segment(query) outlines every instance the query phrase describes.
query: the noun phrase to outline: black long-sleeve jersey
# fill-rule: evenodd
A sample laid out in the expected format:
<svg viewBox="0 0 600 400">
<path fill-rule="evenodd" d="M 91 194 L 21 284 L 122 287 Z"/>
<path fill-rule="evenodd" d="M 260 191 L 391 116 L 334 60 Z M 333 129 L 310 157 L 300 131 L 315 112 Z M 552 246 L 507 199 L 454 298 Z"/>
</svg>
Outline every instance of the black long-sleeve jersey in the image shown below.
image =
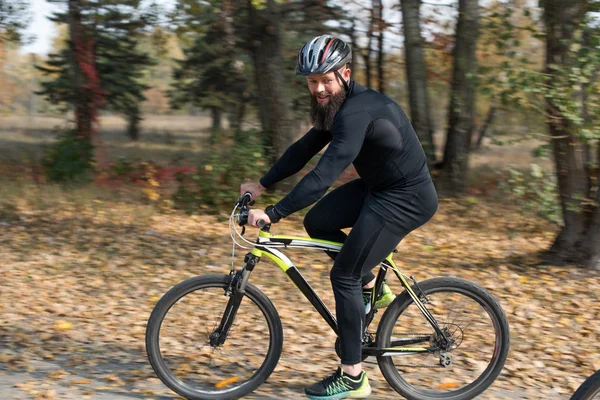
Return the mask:
<svg viewBox="0 0 600 400">
<path fill-rule="evenodd" d="M 274 205 L 275 211 L 283 218 L 312 204 L 322 197 L 343 171 L 352 163 L 360 177 L 366 184 L 373 195 L 375 201 L 374 208 L 382 214 L 389 214 L 383 210 L 403 206 L 394 199 L 414 191 L 423 185 L 431 182 L 425 154 L 417 136 L 405 114 L 395 102 L 382 94 L 351 81 L 347 99 L 335 116 L 332 132 L 320 131 L 313 128 L 297 141 L 291 145 L 260 181 L 263 186 L 267 187 L 300 171 L 312 157 L 329 144 L 315 168 L 302 178 L 288 195 Z"/>
</svg>

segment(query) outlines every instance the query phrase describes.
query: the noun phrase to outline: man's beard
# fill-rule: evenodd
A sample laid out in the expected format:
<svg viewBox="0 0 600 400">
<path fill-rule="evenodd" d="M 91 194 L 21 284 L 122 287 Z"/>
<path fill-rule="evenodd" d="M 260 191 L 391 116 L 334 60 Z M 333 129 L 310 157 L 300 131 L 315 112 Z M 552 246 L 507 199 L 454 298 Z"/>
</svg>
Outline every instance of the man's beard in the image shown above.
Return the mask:
<svg viewBox="0 0 600 400">
<path fill-rule="evenodd" d="M 311 106 L 310 117 L 315 129 L 325 131 L 331 131 L 333 126 L 333 122 L 336 115 L 340 108 L 347 98 L 347 93 L 345 90 L 341 90 L 336 94 L 329 95 L 329 100 L 324 104 L 319 103 L 316 94 L 311 94 Z"/>
</svg>

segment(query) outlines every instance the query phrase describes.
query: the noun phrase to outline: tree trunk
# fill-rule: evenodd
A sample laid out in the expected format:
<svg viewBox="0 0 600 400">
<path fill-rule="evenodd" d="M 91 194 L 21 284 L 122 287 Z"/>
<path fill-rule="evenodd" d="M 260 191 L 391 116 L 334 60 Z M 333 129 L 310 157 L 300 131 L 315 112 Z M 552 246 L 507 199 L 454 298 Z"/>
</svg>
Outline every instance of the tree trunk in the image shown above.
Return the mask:
<svg viewBox="0 0 600 400">
<path fill-rule="evenodd" d="M 142 119 L 140 116 L 139 108 L 135 107 L 128 112 L 127 116 L 128 122 L 128 126 L 127 133 L 130 140 L 135 141 L 139 140 L 140 135 L 139 128 L 139 124 Z"/>
<path fill-rule="evenodd" d="M 79 0 L 69 0 L 68 7 L 69 34 L 72 56 L 71 58 L 75 93 L 75 113 L 77 132 L 78 135 L 86 139 L 91 139 L 92 133 L 92 112 L 89 97 L 85 87 L 85 77 L 79 61 L 81 53 L 88 39 L 87 35 L 81 21 L 81 5 Z"/>
<path fill-rule="evenodd" d="M 234 133 L 242 130 L 242 126 L 246 110 L 246 105 L 245 101 L 241 101 L 234 106 L 230 115 L 230 128 Z"/>
<path fill-rule="evenodd" d="M 559 265 L 572 263 L 592 268 L 600 269 L 600 210 L 598 206 L 600 202 L 600 190 L 592 185 L 591 174 L 593 170 L 589 168 L 590 151 L 586 152 L 586 146 L 578 137 L 576 128 L 560 111 L 553 103 L 551 98 L 547 98 L 546 109 L 550 116 L 547 120 L 551 135 L 554 158 L 564 222 L 564 226 L 550 249 L 545 255 L 546 261 Z M 546 73 L 553 74 L 552 64 L 569 69 L 574 65 L 569 55 L 569 49 L 572 43 L 576 41 L 575 32 L 580 26 L 587 10 L 587 0 L 574 0 L 567 3 L 557 0 L 543 0 L 545 25 L 547 30 L 546 55 Z M 551 78 L 547 83 L 559 91 L 561 83 Z M 594 171 L 596 175 L 596 187 L 600 179 L 600 172 Z M 598 148 L 598 157 L 600 162 L 600 144 L 596 144 Z"/>
<path fill-rule="evenodd" d="M 378 92 L 385 94 L 384 57 L 383 40 L 384 32 L 383 9 L 383 0 L 376 0 L 373 5 L 376 16 L 376 24 L 378 35 L 377 39 L 378 41 L 377 66 L 378 86 Z"/>
<path fill-rule="evenodd" d="M 459 0 L 459 15 L 456 34 L 456 42 L 453 51 L 453 74 L 447 136 L 442 167 L 437 182 L 438 192 L 443 196 L 455 196 L 464 194 L 467 188 L 469 151 L 474 124 L 475 94 L 476 90 L 474 78 L 477 73 L 476 48 L 478 32 L 478 0 Z"/>
<path fill-rule="evenodd" d="M 351 42 L 351 48 L 354 54 L 359 53 L 356 51 L 358 48 L 356 36 L 356 20 L 354 19 L 353 18 L 351 26 L 349 30 L 349 34 Z M 352 58 L 350 67 L 352 72 L 353 71 L 354 71 L 357 64 L 356 60 L 356 56 L 355 54 Z"/>
<path fill-rule="evenodd" d="M 70 42 L 72 69 L 73 73 L 75 113 L 77 128 L 77 138 L 91 141 L 94 132 L 98 109 L 103 102 L 103 92 L 96 67 L 95 52 L 95 44 L 88 29 L 82 22 L 82 7 L 81 0 L 68 0 L 68 23 Z"/>
<path fill-rule="evenodd" d="M 495 112 L 497 108 L 496 104 L 492 103 L 488 112 L 488 114 L 483 126 L 480 129 L 476 145 L 476 147 L 478 150 L 481 146 L 483 139 L 487 132 L 495 116 Z"/>
<path fill-rule="evenodd" d="M 429 164 L 433 164 L 436 160 L 434 140 L 433 139 L 434 126 L 431 116 L 429 104 L 429 96 L 427 88 L 427 71 L 424 54 L 421 32 L 419 11 L 421 0 L 402 0 L 401 2 L 405 41 L 405 55 L 411 117 L 411 122 L 418 136 L 427 155 Z"/>
<path fill-rule="evenodd" d="M 272 0 L 267 0 L 267 7 L 259 11 L 252 5 L 252 1 L 248 0 L 250 23 L 250 39 L 258 92 L 259 113 L 265 138 L 266 153 L 270 164 L 275 163 L 280 156 L 291 143 L 291 131 L 289 127 L 289 119 L 288 100 L 285 93 L 284 76 L 291 76 L 283 69 L 282 46 L 283 37 L 280 26 L 282 6 Z"/>
<path fill-rule="evenodd" d="M 373 6 L 370 11 L 371 13 L 371 19 L 369 29 L 367 34 L 368 36 L 368 43 L 366 49 L 364 49 L 363 56 L 365 64 L 366 86 L 370 88 L 372 84 L 372 48 L 373 40 L 375 25 L 375 15 L 374 6 L 376 0 L 373 1 Z"/>
<path fill-rule="evenodd" d="M 6 102 L 3 100 L 6 99 L 6 80 L 4 71 L 5 71 L 6 58 L 6 54 L 4 41 L 0 39 L 0 111 L 4 107 Z"/>
<path fill-rule="evenodd" d="M 234 138 L 237 138 L 239 133 L 242 129 L 243 122 L 246 111 L 246 105 L 249 100 L 248 87 L 245 70 L 245 64 L 236 56 L 238 49 L 236 46 L 236 31 L 233 23 L 235 11 L 234 5 L 232 0 L 224 0 L 222 11 L 220 15 L 221 21 L 223 25 L 226 39 L 226 45 L 231 57 L 236 59 L 232 73 L 234 74 L 233 91 L 238 95 L 234 104 L 229 107 L 230 111 L 229 113 L 230 129 L 234 134 Z"/>
<path fill-rule="evenodd" d="M 215 144 L 218 140 L 219 136 L 221 132 L 222 120 L 222 113 L 220 109 L 216 107 L 212 107 L 210 110 L 211 112 L 211 116 L 212 122 L 211 131 L 209 139 L 209 144 Z"/>
<path fill-rule="evenodd" d="M 211 107 L 212 128 L 213 131 L 220 131 L 222 126 L 222 114 L 221 110 L 215 107 L 213 107 L 212 109 Z"/>
</svg>

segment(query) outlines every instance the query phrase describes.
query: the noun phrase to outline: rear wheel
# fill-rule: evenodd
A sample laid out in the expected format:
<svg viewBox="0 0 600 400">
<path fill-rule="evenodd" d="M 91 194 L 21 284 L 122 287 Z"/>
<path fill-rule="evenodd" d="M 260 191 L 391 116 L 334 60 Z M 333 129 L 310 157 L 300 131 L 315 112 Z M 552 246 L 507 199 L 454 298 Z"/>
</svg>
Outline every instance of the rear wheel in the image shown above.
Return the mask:
<svg viewBox="0 0 600 400">
<path fill-rule="evenodd" d="M 472 399 L 489 387 L 500 373 L 506 360 L 509 348 L 509 328 L 507 320 L 499 304 L 486 290 L 467 281 L 455 278 L 435 278 L 418 283 L 429 301 L 425 306 L 433 316 L 441 329 L 453 342 L 446 348 L 429 353 L 417 353 L 377 357 L 380 369 L 387 382 L 399 393 L 408 399 L 421 400 L 439 399 L 456 400 Z M 404 292 L 386 310 L 379 325 L 376 338 L 378 348 L 387 348 L 406 339 L 415 339 L 409 347 L 442 348 L 444 342 L 429 323 L 408 293 Z M 419 295 L 419 289 L 413 285 L 413 291 Z M 420 338 L 421 342 L 414 345 Z"/>
<path fill-rule="evenodd" d="M 265 382 L 276 366 L 282 350 L 283 334 L 280 318 L 271 301 L 255 286 L 247 284 L 246 291 L 225 342 L 217 345 L 214 333 L 220 322 L 230 297 L 224 294 L 231 278 L 226 275 L 206 275 L 191 278 L 175 286 L 160 299 L 149 318 L 146 333 L 146 350 L 153 369 L 165 385 L 180 395 L 189 399 L 208 400 L 230 399 L 246 395 Z"/>
<path fill-rule="evenodd" d="M 600 400 L 600 369 L 592 375 L 587 378 L 577 390 L 573 395 L 570 400 Z"/>
</svg>

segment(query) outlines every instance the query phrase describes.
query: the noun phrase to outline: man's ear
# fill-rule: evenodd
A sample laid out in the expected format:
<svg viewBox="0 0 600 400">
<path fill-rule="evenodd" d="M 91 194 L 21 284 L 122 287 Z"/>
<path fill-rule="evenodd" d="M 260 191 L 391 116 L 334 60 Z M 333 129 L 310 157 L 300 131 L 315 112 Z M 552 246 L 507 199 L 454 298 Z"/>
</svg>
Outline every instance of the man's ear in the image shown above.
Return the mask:
<svg viewBox="0 0 600 400">
<path fill-rule="evenodd" d="M 344 76 L 344 80 L 348 81 L 350 77 L 351 73 L 351 71 L 349 67 L 347 67 L 344 71 L 343 78 Z"/>
</svg>

